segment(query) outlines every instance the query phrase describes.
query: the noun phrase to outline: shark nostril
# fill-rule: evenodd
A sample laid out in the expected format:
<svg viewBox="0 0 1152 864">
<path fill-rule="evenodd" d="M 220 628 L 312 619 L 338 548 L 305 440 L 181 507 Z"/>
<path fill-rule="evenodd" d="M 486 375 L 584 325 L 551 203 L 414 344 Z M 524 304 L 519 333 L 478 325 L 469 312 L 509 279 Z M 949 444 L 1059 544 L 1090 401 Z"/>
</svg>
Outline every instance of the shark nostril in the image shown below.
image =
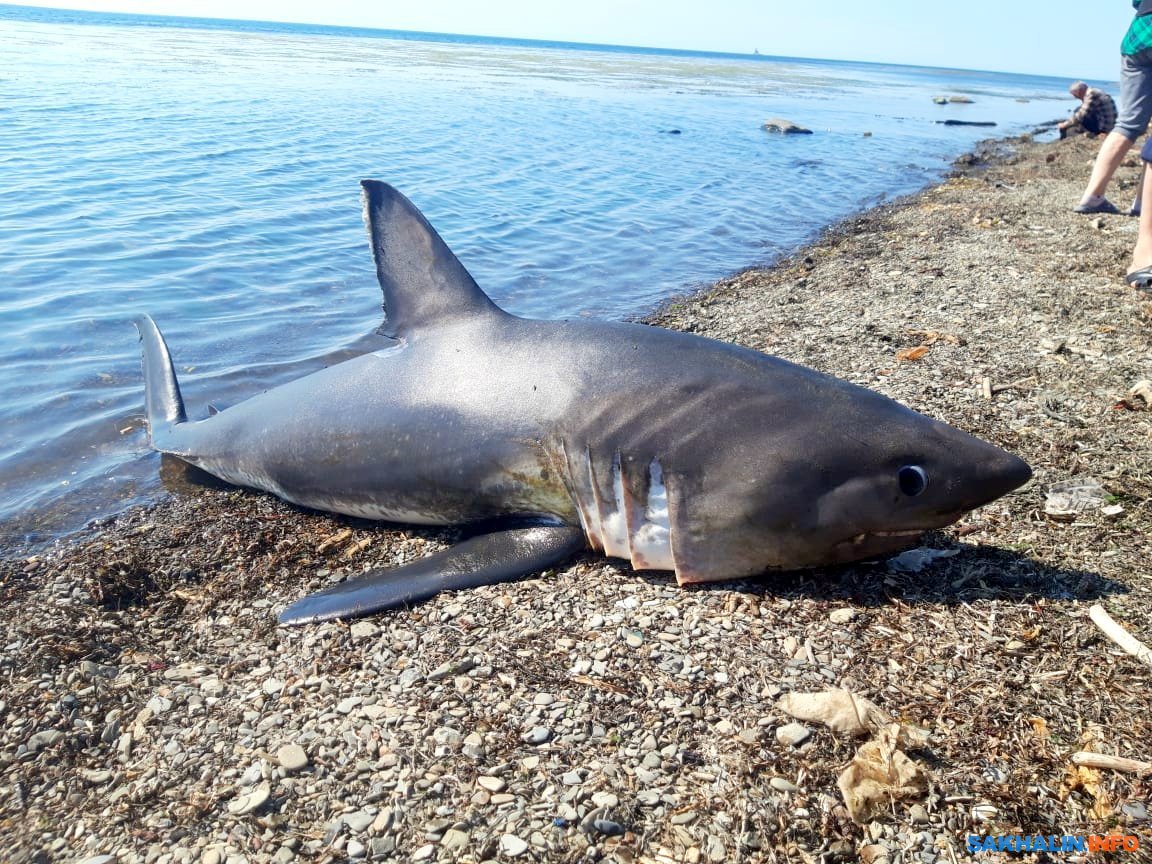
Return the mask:
<svg viewBox="0 0 1152 864">
<path fill-rule="evenodd" d="M 900 490 L 907 496 L 916 497 L 924 492 L 928 484 L 928 476 L 924 469 L 916 465 L 908 465 L 900 468 L 897 477 Z"/>
</svg>

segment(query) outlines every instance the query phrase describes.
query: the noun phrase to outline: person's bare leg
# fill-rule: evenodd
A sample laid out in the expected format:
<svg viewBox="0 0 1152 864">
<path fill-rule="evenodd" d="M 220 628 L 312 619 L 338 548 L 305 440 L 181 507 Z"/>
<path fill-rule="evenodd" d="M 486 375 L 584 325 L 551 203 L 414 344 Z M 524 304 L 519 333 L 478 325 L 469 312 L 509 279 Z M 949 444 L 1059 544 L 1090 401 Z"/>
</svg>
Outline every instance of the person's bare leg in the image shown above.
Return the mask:
<svg viewBox="0 0 1152 864">
<path fill-rule="evenodd" d="M 1136 244 L 1134 248 L 1129 274 L 1152 266 L 1152 205 L 1141 210 Z M 1152 170 L 1148 170 L 1148 163 L 1145 163 L 1142 190 L 1142 200 L 1152 202 Z M 1148 290 L 1148 284 L 1152 282 L 1151 276 L 1144 285 L 1133 283 L 1134 287 L 1142 287 Z"/>
<path fill-rule="evenodd" d="M 1107 135 L 1095 159 L 1089 182 L 1080 203 L 1082 205 L 1092 205 L 1102 199 L 1110 181 L 1134 142 L 1119 132 L 1113 131 Z"/>
</svg>

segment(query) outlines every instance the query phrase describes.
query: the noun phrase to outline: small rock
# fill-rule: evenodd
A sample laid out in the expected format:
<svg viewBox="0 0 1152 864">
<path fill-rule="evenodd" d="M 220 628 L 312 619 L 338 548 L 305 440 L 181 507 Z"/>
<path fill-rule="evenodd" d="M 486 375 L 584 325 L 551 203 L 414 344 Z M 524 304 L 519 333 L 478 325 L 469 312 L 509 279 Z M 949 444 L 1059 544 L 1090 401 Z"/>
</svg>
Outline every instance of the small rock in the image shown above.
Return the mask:
<svg viewBox="0 0 1152 864">
<path fill-rule="evenodd" d="M 506 782 L 501 778 L 490 776 L 481 776 L 476 779 L 476 784 L 490 792 L 497 793 L 502 792 L 507 786 Z"/>
<path fill-rule="evenodd" d="M 413 853 L 412 858 L 413 861 L 422 861 L 430 859 L 435 854 L 435 844 L 428 843 L 418 849 Z"/>
<path fill-rule="evenodd" d="M 254 812 L 266 803 L 270 797 L 270 789 L 267 783 L 262 783 L 249 793 L 241 795 L 228 804 L 228 812 L 234 816 L 243 816 Z"/>
<path fill-rule="evenodd" d="M 552 729 L 542 726 L 536 726 L 529 732 L 522 736 L 523 741 L 531 745 L 539 745 L 548 742 L 552 736 Z"/>
<path fill-rule="evenodd" d="M 1144 803 L 1137 801 L 1131 801 L 1121 806 L 1121 812 L 1128 818 L 1133 821 L 1140 822 L 1147 821 L 1149 817 L 1147 808 Z"/>
<path fill-rule="evenodd" d="M 780 118 L 772 118 L 764 122 L 762 127 L 765 131 L 784 134 L 812 134 L 812 130 L 800 126 L 788 120 Z"/>
<path fill-rule="evenodd" d="M 499 847 L 501 852 L 509 857 L 518 857 L 526 852 L 529 848 L 529 844 L 521 838 L 511 834 L 503 834 L 500 840 Z"/>
<path fill-rule="evenodd" d="M 350 833 L 355 834 L 360 834 L 374 823 L 377 814 L 364 811 L 343 814 L 341 818 L 342 822 L 348 827 Z"/>
<path fill-rule="evenodd" d="M 927 824 L 930 820 L 929 814 L 924 806 L 920 804 L 915 804 L 910 808 L 909 815 L 910 819 L 913 824 Z"/>
<path fill-rule="evenodd" d="M 113 864 L 117 859 L 117 855 L 105 854 L 88 857 L 76 863 L 79 864 Z"/>
<path fill-rule="evenodd" d="M 775 789 L 779 791 L 790 793 L 798 792 L 800 788 L 784 777 L 774 777 L 769 780 L 771 786 Z"/>
<path fill-rule="evenodd" d="M 613 837 L 625 834 L 625 828 L 617 822 L 603 818 L 594 820 L 592 826 L 594 830 L 603 835 Z"/>
<path fill-rule="evenodd" d="M 577 786 L 582 784 L 583 779 L 579 773 L 575 771 L 570 771 L 561 776 L 561 782 L 566 785 Z"/>
<path fill-rule="evenodd" d="M 714 835 L 710 835 L 707 842 L 707 855 L 709 860 L 714 864 L 718 864 L 725 861 L 727 856 L 725 847 L 720 838 Z"/>
<path fill-rule="evenodd" d="M 356 641 L 368 639 L 375 637 L 380 631 L 379 627 L 371 621 L 361 620 L 352 624 L 349 630 L 350 637 Z"/>
<path fill-rule="evenodd" d="M 310 763 L 307 754 L 301 746 L 297 744 L 288 744 L 279 748 L 277 752 L 277 759 L 281 767 L 286 771 L 290 773 L 294 773 L 304 769 Z"/>
<path fill-rule="evenodd" d="M 158 695 L 151 698 L 147 703 L 146 707 L 151 710 L 153 716 L 159 716 L 167 712 L 172 706 L 172 700 Z"/>
<path fill-rule="evenodd" d="M 832 623 L 839 624 L 843 624 L 851 622 L 856 618 L 858 614 L 856 609 L 848 607 L 833 610 L 829 615 L 829 619 Z"/>
<path fill-rule="evenodd" d="M 475 760 L 479 760 L 484 758 L 486 754 L 486 749 L 484 745 L 483 737 L 477 733 L 473 732 L 466 736 L 463 741 L 462 752 L 465 756 Z"/>
<path fill-rule="evenodd" d="M 85 660 L 80 663 L 80 670 L 82 675 L 87 678 L 95 678 L 99 677 L 113 679 L 117 677 L 118 673 L 118 667 L 99 664 L 92 661 Z"/>
<path fill-rule="evenodd" d="M 696 819 L 698 814 L 695 810 L 687 810 L 672 814 L 670 818 L 671 825 L 688 825 Z"/>
<path fill-rule="evenodd" d="M 360 697 L 349 697 L 342 700 L 336 705 L 335 710 L 339 713 L 344 714 L 348 714 L 362 703 L 363 699 Z"/>
<path fill-rule="evenodd" d="M 812 734 L 808 728 L 799 722 L 791 722 L 777 729 L 775 735 L 777 742 L 782 745 L 796 747 L 806 741 Z"/>
<path fill-rule="evenodd" d="M 611 792 L 601 791 L 593 794 L 591 799 L 594 806 L 602 808 L 612 808 L 617 806 L 619 802 L 618 796 Z"/>
<path fill-rule="evenodd" d="M 442 837 L 439 845 L 443 848 L 449 850 L 456 850 L 466 848 L 471 836 L 467 833 L 453 828 L 446 831 Z"/>
<path fill-rule="evenodd" d="M 26 746 L 30 752 L 36 753 L 59 742 L 64 737 L 63 733 L 57 730 L 45 730 L 34 734 L 28 739 Z"/>
</svg>

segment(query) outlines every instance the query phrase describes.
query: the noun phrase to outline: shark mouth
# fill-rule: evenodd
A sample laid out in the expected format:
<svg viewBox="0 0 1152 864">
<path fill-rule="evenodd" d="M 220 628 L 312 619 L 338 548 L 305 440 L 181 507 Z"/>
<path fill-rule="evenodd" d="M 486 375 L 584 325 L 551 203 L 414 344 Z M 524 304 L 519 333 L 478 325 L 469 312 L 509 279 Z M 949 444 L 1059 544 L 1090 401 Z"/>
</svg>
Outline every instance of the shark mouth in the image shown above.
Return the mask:
<svg viewBox="0 0 1152 864">
<path fill-rule="evenodd" d="M 864 560 L 902 551 L 913 546 L 921 535 L 931 528 L 922 528 L 864 532 L 835 544 L 834 549 L 840 563 Z"/>
</svg>

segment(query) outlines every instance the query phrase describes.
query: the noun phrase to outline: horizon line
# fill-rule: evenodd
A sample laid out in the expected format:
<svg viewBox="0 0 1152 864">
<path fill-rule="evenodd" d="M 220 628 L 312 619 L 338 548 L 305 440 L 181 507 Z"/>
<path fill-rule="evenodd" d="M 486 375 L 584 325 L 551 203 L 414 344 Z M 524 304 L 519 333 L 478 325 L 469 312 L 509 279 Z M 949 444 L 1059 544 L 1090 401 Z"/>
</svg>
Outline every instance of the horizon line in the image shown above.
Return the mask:
<svg viewBox="0 0 1152 864">
<path fill-rule="evenodd" d="M 792 56 L 760 53 L 756 48 L 752 53 L 688 48 L 674 48 L 617 43 L 585 42 L 534 37 L 517 37 L 419 30 L 409 30 L 372 26 L 321 23 L 306 21 L 282 21 L 254 18 L 231 18 L 77 9 L 65 6 L 31 6 L 19 3 L 0 3 L 0 9 L 44 10 L 91 16 L 110 16 L 128 19 L 155 19 L 190 22 L 268 25 L 275 27 L 310 27 L 354 33 L 406 34 L 414 36 L 450 37 L 481 42 L 497 40 L 527 43 L 541 46 L 599 50 L 606 49 L 653 53 L 661 52 L 691 56 L 707 56 L 748 60 L 783 61 L 807 63 L 839 63 L 955 72 L 1027 77 L 1063 80 L 1066 76 L 1045 73 L 1013 72 L 999 70 L 944 66 L 930 66 L 918 63 Z M 1116 84 L 1112 79 L 1089 79 L 1094 82 Z"/>
</svg>

